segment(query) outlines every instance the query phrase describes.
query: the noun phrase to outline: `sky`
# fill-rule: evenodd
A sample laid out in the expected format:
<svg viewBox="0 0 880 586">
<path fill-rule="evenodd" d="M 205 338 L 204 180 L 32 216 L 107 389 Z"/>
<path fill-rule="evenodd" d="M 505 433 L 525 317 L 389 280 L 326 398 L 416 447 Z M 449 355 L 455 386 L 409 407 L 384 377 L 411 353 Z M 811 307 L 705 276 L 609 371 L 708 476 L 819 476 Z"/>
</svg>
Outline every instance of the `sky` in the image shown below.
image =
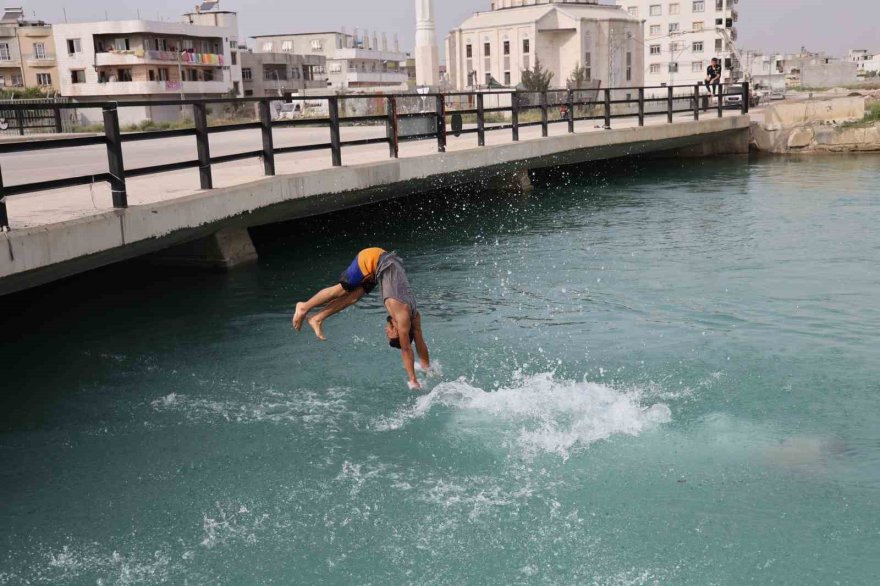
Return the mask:
<svg viewBox="0 0 880 586">
<path fill-rule="evenodd" d="M 737 24 L 740 48 L 780 52 L 794 52 L 805 46 L 812 51 L 824 51 L 832 55 L 843 56 L 852 48 L 864 48 L 880 52 L 880 0 L 739 0 L 740 19 Z M 239 12 L 242 37 L 264 34 L 338 30 L 343 25 L 350 32 L 356 27 L 387 32 L 390 40 L 397 31 L 402 49 L 411 51 L 415 32 L 415 12 L 413 0 L 221 0 L 221 9 Z M 166 0 L 162 2 L 146 2 L 138 0 L 20 0 L 14 5 L 23 5 L 29 18 L 35 17 L 50 22 L 64 22 L 64 8 L 69 21 L 112 20 L 138 18 L 151 19 L 178 20 L 180 15 L 195 8 L 196 0 Z M 434 0 L 441 53 L 445 34 L 474 12 L 489 9 L 490 0 Z"/>
</svg>

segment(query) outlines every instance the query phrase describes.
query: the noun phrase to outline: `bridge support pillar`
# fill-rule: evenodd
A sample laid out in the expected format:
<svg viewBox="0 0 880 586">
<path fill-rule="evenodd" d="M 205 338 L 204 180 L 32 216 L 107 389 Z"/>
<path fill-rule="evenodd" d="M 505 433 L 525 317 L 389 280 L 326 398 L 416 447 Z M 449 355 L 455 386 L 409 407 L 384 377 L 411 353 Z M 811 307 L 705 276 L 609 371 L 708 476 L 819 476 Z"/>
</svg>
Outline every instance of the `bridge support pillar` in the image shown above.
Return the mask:
<svg viewBox="0 0 880 586">
<path fill-rule="evenodd" d="M 174 266 L 189 267 L 217 270 L 230 270 L 255 263 L 258 259 L 258 255 L 248 232 L 247 228 L 225 228 L 210 236 L 165 250 L 153 255 L 152 260 L 159 264 Z"/>
<path fill-rule="evenodd" d="M 526 194 L 532 191 L 533 187 L 528 169 L 519 169 L 514 171 L 510 171 L 491 177 L 488 181 L 488 187 L 490 190 L 518 195 Z"/>
</svg>

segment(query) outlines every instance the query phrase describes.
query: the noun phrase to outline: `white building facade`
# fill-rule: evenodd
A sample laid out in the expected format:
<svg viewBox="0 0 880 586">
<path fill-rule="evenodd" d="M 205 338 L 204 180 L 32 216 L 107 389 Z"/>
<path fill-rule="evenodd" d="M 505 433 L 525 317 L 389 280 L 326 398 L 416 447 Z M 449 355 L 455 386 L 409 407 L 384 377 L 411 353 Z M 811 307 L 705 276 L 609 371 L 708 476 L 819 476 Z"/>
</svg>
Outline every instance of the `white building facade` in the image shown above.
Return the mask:
<svg viewBox="0 0 880 586">
<path fill-rule="evenodd" d="M 180 98 L 220 98 L 241 94 L 241 71 L 237 53 L 237 28 L 208 26 L 181 23 L 132 20 L 61 24 L 53 26 L 62 95 L 81 102 L 174 100 Z M 124 107 L 119 110 L 121 124 L 135 124 L 145 120 L 161 121 L 176 120 L 181 114 L 178 106 L 142 107 Z M 101 120 L 100 110 L 80 109 L 84 124 Z"/>
<path fill-rule="evenodd" d="M 849 60 L 856 63 L 858 67 L 858 75 L 861 77 L 876 77 L 880 71 L 880 55 L 866 49 L 854 49 L 849 51 Z"/>
<path fill-rule="evenodd" d="M 723 70 L 722 83 L 737 82 L 741 76 L 740 66 L 730 44 L 737 39 L 736 23 L 739 17 L 735 7 L 739 0 L 616 0 L 617 4 L 627 10 L 630 15 L 643 21 L 645 29 L 644 61 L 645 65 L 645 81 L 648 86 L 677 85 L 690 85 L 704 82 L 712 58 L 718 58 Z"/>
<path fill-rule="evenodd" d="M 494 83 L 513 88 L 522 82 L 522 71 L 534 68 L 535 60 L 540 60 L 543 68 L 552 72 L 551 88 L 565 88 L 569 79 L 577 68 L 585 67 L 587 81 L 600 81 L 603 87 L 629 88 L 643 85 L 643 31 L 641 21 L 615 6 L 599 5 L 596 0 L 493 0 L 490 11 L 477 13 L 450 32 L 446 39 L 447 72 L 450 85 L 459 90 L 469 90 L 487 87 Z"/>
<path fill-rule="evenodd" d="M 375 34 L 351 35 L 341 32 L 321 32 L 315 33 L 268 35 L 252 37 L 255 41 L 255 53 L 286 53 L 323 56 L 326 60 L 326 76 L 329 90 L 367 93 L 390 91 L 394 92 L 407 90 L 408 74 L 399 69 L 399 63 L 408 57 L 395 46 L 390 48 L 385 35 L 381 39 Z"/>
</svg>

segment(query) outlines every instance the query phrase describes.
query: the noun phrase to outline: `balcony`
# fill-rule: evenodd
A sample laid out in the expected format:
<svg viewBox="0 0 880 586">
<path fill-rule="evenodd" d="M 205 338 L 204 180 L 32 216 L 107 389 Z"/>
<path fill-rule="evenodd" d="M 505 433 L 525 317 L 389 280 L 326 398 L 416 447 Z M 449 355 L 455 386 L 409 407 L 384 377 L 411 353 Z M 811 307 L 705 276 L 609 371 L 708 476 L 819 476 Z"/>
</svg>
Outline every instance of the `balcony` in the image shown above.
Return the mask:
<svg viewBox="0 0 880 586">
<path fill-rule="evenodd" d="M 176 64 L 180 58 L 182 64 L 189 66 L 221 67 L 225 64 L 224 56 L 218 54 L 180 53 L 168 51 L 153 51 L 132 50 L 128 51 L 120 51 L 97 53 L 95 57 L 95 66 L 118 66 L 148 64 Z"/>
<path fill-rule="evenodd" d="M 393 72 L 374 72 L 354 70 L 349 70 L 346 77 L 347 83 L 366 84 L 372 84 L 391 85 L 406 84 L 409 80 L 407 73 Z"/>
<path fill-rule="evenodd" d="M 110 99 L 116 96 L 130 96 L 153 95 L 178 96 L 181 92 L 181 86 L 180 82 L 162 81 L 133 81 L 125 82 L 88 83 L 67 85 L 65 92 L 71 97 L 103 97 Z M 182 91 L 187 94 L 212 94 L 223 95 L 228 93 L 232 88 L 231 83 L 223 81 L 200 81 L 192 82 L 188 81 L 182 83 Z"/>
<path fill-rule="evenodd" d="M 402 52 L 387 51 L 363 49 L 359 48 L 343 48 L 341 49 L 336 49 L 333 58 L 351 60 L 355 59 L 387 61 L 402 61 L 407 58 L 406 53 Z"/>
<path fill-rule="evenodd" d="M 7 68 L 21 68 L 21 60 L 14 56 L 10 55 L 8 59 L 0 59 L 0 69 Z"/>
<path fill-rule="evenodd" d="M 56 64 L 56 56 L 53 54 L 44 54 L 40 55 L 30 54 L 23 56 L 25 62 L 32 67 L 54 67 Z"/>
</svg>

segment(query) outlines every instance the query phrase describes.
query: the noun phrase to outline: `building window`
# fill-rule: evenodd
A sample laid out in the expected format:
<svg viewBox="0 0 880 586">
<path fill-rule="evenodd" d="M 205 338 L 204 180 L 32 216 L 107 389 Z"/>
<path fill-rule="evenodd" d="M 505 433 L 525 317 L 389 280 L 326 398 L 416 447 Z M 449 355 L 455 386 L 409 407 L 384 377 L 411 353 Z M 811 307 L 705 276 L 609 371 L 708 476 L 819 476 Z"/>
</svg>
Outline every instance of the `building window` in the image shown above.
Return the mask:
<svg viewBox="0 0 880 586">
<path fill-rule="evenodd" d="M 669 7 L 669 14 L 672 15 L 678 15 L 680 12 L 680 4 L 678 3 L 671 3 Z"/>
<path fill-rule="evenodd" d="M 231 65 L 235 66 L 238 63 L 237 58 L 237 52 L 233 52 L 230 54 L 231 60 Z"/>
<path fill-rule="evenodd" d="M 504 85 L 509 86 L 511 85 L 511 73 L 507 70 L 504 74 Z"/>
<path fill-rule="evenodd" d="M 649 67 L 649 72 L 653 74 L 656 74 L 660 72 L 660 64 L 655 63 L 651 63 Z"/>
<path fill-rule="evenodd" d="M 470 60 L 473 56 L 473 49 L 472 45 L 468 44 L 465 48 L 466 58 Z"/>
<path fill-rule="evenodd" d="M 503 53 L 506 57 L 510 55 L 510 42 L 508 41 L 504 41 L 503 46 Z"/>
<path fill-rule="evenodd" d="M 264 42 L 262 46 L 262 51 L 265 52 L 272 52 L 273 48 L 273 43 L 271 42 Z"/>
<path fill-rule="evenodd" d="M 677 42 L 671 42 L 669 46 L 669 50 L 671 54 L 673 54 L 680 51 L 681 47 L 679 43 Z"/>
<path fill-rule="evenodd" d="M 71 70 L 71 83 L 76 84 L 81 84 L 86 82 L 85 74 L 85 70 Z"/>
<path fill-rule="evenodd" d="M 719 52 L 723 51 L 723 43 L 722 39 L 716 39 L 715 42 L 715 52 Z"/>
<path fill-rule="evenodd" d="M 37 59 L 46 59 L 46 54 L 45 43 L 33 43 L 34 53 L 34 57 Z"/>
<path fill-rule="evenodd" d="M 650 45 L 650 55 L 660 55 L 661 53 L 661 45 L 657 44 L 655 45 Z"/>
<path fill-rule="evenodd" d="M 627 51 L 626 56 L 626 81 L 632 81 L 632 53 Z"/>
<path fill-rule="evenodd" d="M 158 70 L 158 77 L 159 81 L 166 82 L 164 81 L 169 81 L 170 77 L 169 74 L 169 70 L 166 68 L 161 68 L 159 69 Z"/>
<path fill-rule="evenodd" d="M 342 71 L 342 64 L 338 62 L 333 62 L 335 63 L 330 63 L 329 70 L 330 73 L 341 73 Z"/>
<path fill-rule="evenodd" d="M 530 39 L 524 39 L 523 42 L 523 54 L 529 54 L 530 52 Z"/>
<path fill-rule="evenodd" d="M 11 59 L 9 47 L 9 43 L 0 43 L 0 61 L 10 61 Z"/>
<path fill-rule="evenodd" d="M 114 49 L 117 51 L 126 51 L 130 50 L 130 42 L 128 38 L 118 38 L 114 40 Z"/>
<path fill-rule="evenodd" d="M 492 77 L 491 73 L 487 72 L 486 74 L 485 72 L 485 85 L 487 86 L 491 85 Z"/>
<path fill-rule="evenodd" d="M 678 73 L 679 68 L 677 62 L 670 62 L 668 66 L 668 72 L 671 73 Z"/>
<path fill-rule="evenodd" d="M 584 65 L 585 75 L 585 81 L 592 81 L 592 69 L 591 64 L 592 66 L 591 52 L 587 52 L 585 55 Z"/>
<path fill-rule="evenodd" d="M 692 30 L 697 31 L 703 31 L 704 29 L 704 22 L 702 21 L 694 21 L 692 25 Z"/>
<path fill-rule="evenodd" d="M 491 44 L 487 42 L 488 43 L 484 43 L 484 56 L 486 57 L 490 57 L 491 55 Z"/>
<path fill-rule="evenodd" d="M 716 0 L 716 11 L 723 11 L 724 9 L 724 0 Z"/>
<path fill-rule="evenodd" d="M 651 25 L 650 28 L 650 35 L 653 36 L 659 36 L 661 33 L 661 25 Z"/>
<path fill-rule="evenodd" d="M 693 12 L 697 13 L 701 12 L 705 12 L 705 1 L 703 0 L 694 0 L 693 3 Z"/>
<path fill-rule="evenodd" d="M 692 52 L 697 53 L 702 53 L 704 50 L 704 42 L 702 41 L 697 41 L 692 43 Z"/>
<path fill-rule="evenodd" d="M 23 79 L 21 74 L 17 73 L 13 73 L 12 76 L 12 83 L 13 87 L 23 87 Z"/>
<path fill-rule="evenodd" d="M 48 73 L 37 73 L 37 82 L 38 86 L 44 87 L 52 85 L 51 75 Z"/>
<path fill-rule="evenodd" d="M 629 8 L 628 6 L 628 11 L 631 16 L 638 18 L 639 16 L 639 8 L 636 6 L 630 6 Z"/>
<path fill-rule="evenodd" d="M 252 79 L 252 70 L 249 68 L 243 68 L 242 71 L 242 79 L 245 81 L 251 81 Z"/>
<path fill-rule="evenodd" d="M 656 5 L 650 5 L 649 12 L 650 16 L 661 16 L 662 14 L 662 5 L 658 4 L 654 4 Z"/>
<path fill-rule="evenodd" d="M 669 23 L 668 30 L 669 33 L 674 33 L 679 32 L 680 28 L 678 23 Z"/>
<path fill-rule="evenodd" d="M 323 44 L 321 40 L 317 39 L 311 41 L 311 49 L 314 51 L 323 51 Z"/>
<path fill-rule="evenodd" d="M 692 72 L 697 73 L 701 73 L 703 70 L 703 62 L 701 61 L 696 61 L 692 62 Z"/>
<path fill-rule="evenodd" d="M 287 40 L 289 41 L 284 41 L 282 44 L 282 51 L 284 52 L 288 52 L 292 51 L 293 47 L 293 45 L 292 41 Z"/>
</svg>

